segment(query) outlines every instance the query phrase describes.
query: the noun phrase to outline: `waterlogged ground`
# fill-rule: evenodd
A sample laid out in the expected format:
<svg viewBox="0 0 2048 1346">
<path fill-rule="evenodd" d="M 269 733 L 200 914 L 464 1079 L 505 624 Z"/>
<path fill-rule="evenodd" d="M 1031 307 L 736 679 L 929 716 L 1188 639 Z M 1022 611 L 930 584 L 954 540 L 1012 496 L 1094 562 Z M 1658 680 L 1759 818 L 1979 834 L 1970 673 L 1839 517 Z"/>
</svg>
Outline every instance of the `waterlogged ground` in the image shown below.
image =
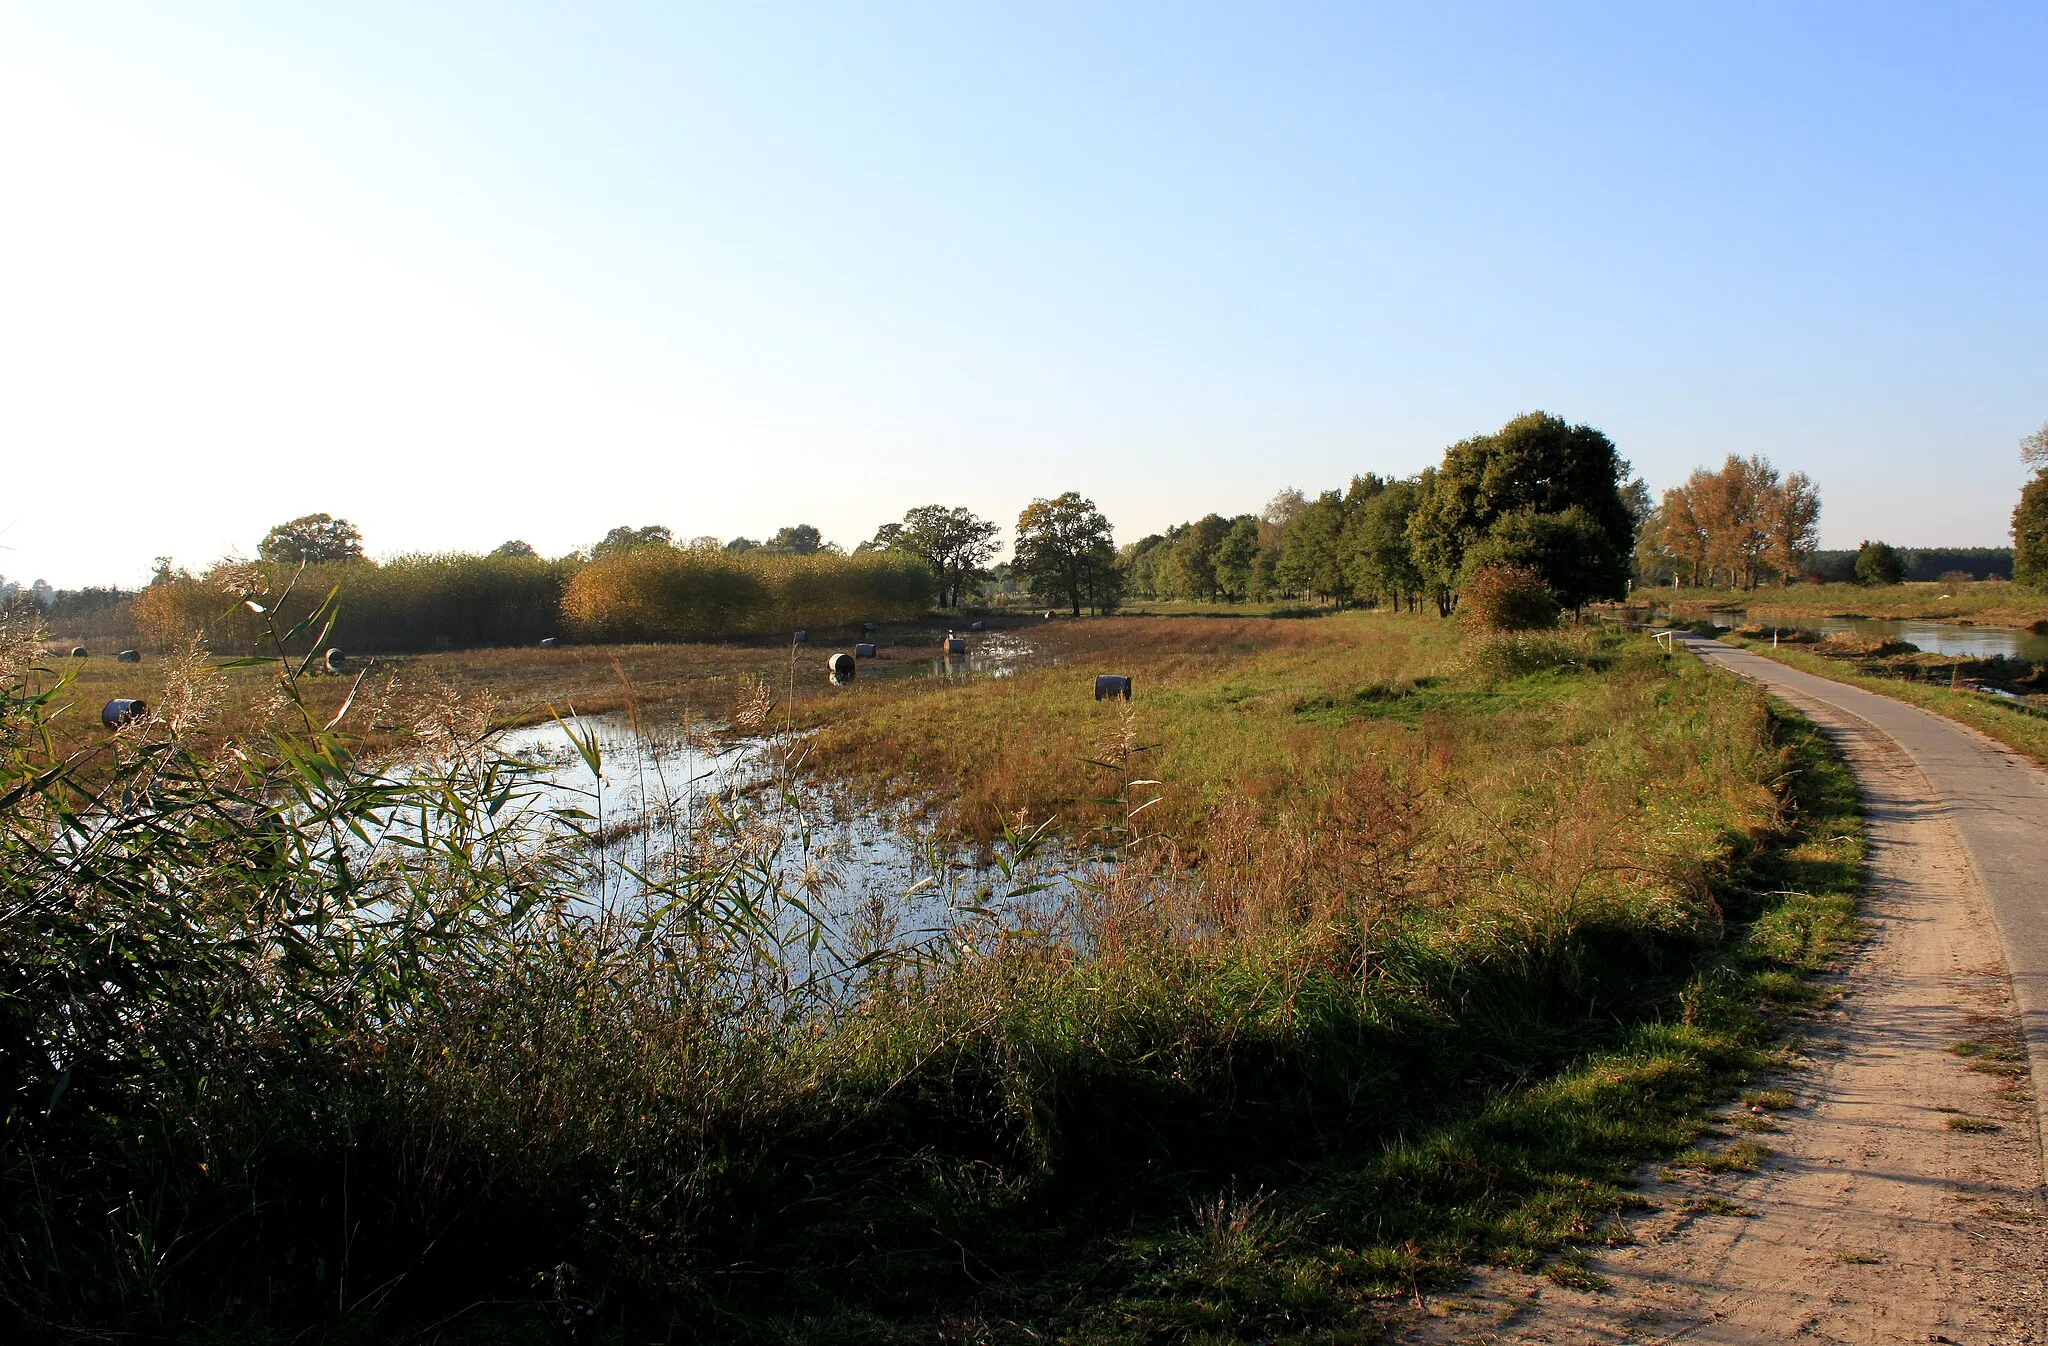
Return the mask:
<svg viewBox="0 0 2048 1346">
<path fill-rule="evenodd" d="M 505 732 L 496 747 L 535 768 L 530 807 L 578 813 L 599 866 L 589 891 L 593 904 L 615 903 L 647 888 L 719 865 L 743 867 L 755 885 L 783 901 L 790 935 L 804 922 L 822 920 L 835 946 L 915 943 L 957 931 L 967 922 L 1056 924 L 1077 886 L 1100 875 L 1106 858 L 1046 839 L 1033 846 L 1018 839 L 970 848 L 942 834 L 927 809 L 869 803 L 806 771 L 809 735 L 799 732 L 736 733 L 726 726 L 657 711 L 558 719 Z M 1013 644 L 977 672 L 997 677 L 1013 668 L 1023 649 Z"/>
</svg>

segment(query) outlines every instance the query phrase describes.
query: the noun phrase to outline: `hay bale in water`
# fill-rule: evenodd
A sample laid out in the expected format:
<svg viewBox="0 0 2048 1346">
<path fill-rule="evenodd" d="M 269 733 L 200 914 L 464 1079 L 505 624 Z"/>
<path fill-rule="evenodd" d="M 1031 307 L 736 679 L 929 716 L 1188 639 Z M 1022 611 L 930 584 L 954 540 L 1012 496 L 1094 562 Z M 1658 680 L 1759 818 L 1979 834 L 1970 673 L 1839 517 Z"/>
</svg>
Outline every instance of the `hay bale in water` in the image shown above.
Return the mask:
<svg viewBox="0 0 2048 1346">
<path fill-rule="evenodd" d="M 1095 682 L 1095 698 L 1098 702 L 1105 699 L 1122 699 L 1128 701 L 1132 699 L 1132 678 L 1127 675 L 1098 675 Z"/>
<path fill-rule="evenodd" d="M 984 629 L 984 622 L 977 620 L 970 624 L 970 632 L 982 632 Z"/>
<path fill-rule="evenodd" d="M 877 630 L 877 624 L 871 621 L 863 622 L 862 629 L 864 634 L 873 635 Z"/>
<path fill-rule="evenodd" d="M 798 630 L 793 633 L 793 644 L 802 645 L 808 643 L 808 634 L 806 630 Z"/>
<path fill-rule="evenodd" d="M 842 651 L 832 654 L 826 662 L 828 675 L 833 683 L 838 684 L 849 682 L 856 676 L 857 667 L 855 657 Z"/>
<path fill-rule="evenodd" d="M 558 639 L 554 637 L 548 637 L 542 639 L 539 643 L 539 647 L 543 649 L 553 649 L 558 647 Z"/>
<path fill-rule="evenodd" d="M 346 670 L 348 657 L 344 651 L 338 647 L 332 647 L 325 652 L 324 661 L 325 670 L 330 673 L 340 673 Z"/>
<path fill-rule="evenodd" d="M 866 642 L 856 643 L 854 652 L 857 657 L 864 658 L 876 658 L 877 648 L 875 644 Z"/>
<path fill-rule="evenodd" d="M 78 659 L 83 659 L 89 656 L 87 648 L 82 646 L 74 646 L 70 651 L 70 657 Z"/>
<path fill-rule="evenodd" d="M 116 730 L 131 722 L 145 717 L 147 713 L 146 702 L 138 698 L 115 698 L 106 703 L 102 711 L 102 725 L 109 730 Z"/>
<path fill-rule="evenodd" d="M 118 652 L 116 656 L 117 662 L 126 663 L 141 663 L 141 657 L 139 651 L 132 649 L 127 649 Z"/>
</svg>

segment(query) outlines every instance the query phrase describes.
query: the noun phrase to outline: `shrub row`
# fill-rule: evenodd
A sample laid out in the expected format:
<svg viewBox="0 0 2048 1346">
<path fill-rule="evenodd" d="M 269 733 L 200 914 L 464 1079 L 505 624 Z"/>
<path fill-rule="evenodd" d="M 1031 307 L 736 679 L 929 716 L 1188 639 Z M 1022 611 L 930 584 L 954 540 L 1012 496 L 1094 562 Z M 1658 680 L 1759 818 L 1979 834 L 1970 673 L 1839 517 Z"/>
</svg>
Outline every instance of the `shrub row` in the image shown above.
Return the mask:
<svg viewBox="0 0 2048 1346">
<path fill-rule="evenodd" d="M 199 577 L 180 577 L 154 584 L 134 597 L 132 612 L 136 636 L 156 649 L 170 648 L 199 633 L 216 652 L 244 651 L 256 645 L 267 615 L 287 629 L 318 607 L 330 590 L 341 590 L 340 616 L 329 640 L 348 649 L 391 652 L 529 644 L 551 635 L 616 640 L 700 639 L 919 616 L 932 599 L 932 576 L 920 562 L 897 556 L 736 556 L 659 546 L 593 562 L 465 555 L 410 555 L 381 564 L 355 562 L 296 567 L 265 563 L 221 564 Z M 308 631 L 298 642 L 303 649 L 318 633 Z"/>
<path fill-rule="evenodd" d="M 709 548 L 647 547 L 590 563 L 572 577 L 561 607 L 573 628 L 592 637 L 613 640 L 684 640 L 732 634 L 759 634 L 792 628 L 836 626 L 864 620 L 915 618 L 931 604 L 934 586 L 930 569 L 914 559 L 887 553 L 846 556 L 828 552 L 804 556 L 732 554 Z"/>
</svg>

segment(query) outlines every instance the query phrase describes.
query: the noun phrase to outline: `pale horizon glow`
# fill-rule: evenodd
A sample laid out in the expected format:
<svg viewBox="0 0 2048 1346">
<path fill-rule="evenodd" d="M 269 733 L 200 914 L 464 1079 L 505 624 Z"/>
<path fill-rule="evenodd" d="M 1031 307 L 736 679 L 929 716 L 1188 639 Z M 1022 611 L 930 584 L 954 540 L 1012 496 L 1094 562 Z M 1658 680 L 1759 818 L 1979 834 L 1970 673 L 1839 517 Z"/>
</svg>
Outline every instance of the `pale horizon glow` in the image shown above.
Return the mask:
<svg viewBox="0 0 2048 1346">
<path fill-rule="evenodd" d="M 373 554 L 487 549 L 514 537 L 561 555 L 624 523 L 755 539 L 804 521 L 847 548 L 917 504 L 962 504 L 1009 527 L 1030 499 L 1076 489 L 1098 501 L 1125 541 L 1204 513 L 1255 511 L 1278 490 L 1342 487 L 1353 473 L 1412 474 L 1454 441 L 1537 407 L 1603 428 L 1658 491 L 1730 452 L 1761 454 L 1820 483 L 1823 545 L 2008 546 L 2020 437 L 2048 420 L 2048 277 L 2041 265 L 2048 16 L 2032 9 L 1775 8 L 1688 17 L 1584 6 L 1541 17 L 1519 8 L 940 6 L 555 7 L 80 3 L 0 4 L 0 431 L 11 487 L 0 501 L 0 575 L 67 586 L 141 583 L 158 554 L 194 568 L 253 548 L 272 523 L 319 510 L 354 520 Z"/>
</svg>

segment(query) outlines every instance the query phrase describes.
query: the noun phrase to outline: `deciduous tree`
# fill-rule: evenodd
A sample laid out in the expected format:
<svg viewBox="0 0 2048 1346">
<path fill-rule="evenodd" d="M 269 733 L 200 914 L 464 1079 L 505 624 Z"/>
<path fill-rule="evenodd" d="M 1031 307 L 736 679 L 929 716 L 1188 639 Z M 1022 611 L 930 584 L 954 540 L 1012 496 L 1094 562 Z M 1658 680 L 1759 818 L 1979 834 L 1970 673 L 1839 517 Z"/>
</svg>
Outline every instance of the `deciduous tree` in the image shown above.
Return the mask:
<svg viewBox="0 0 2048 1346">
<path fill-rule="evenodd" d="M 258 546 L 259 556 L 265 561 L 288 563 L 316 563 L 355 560 L 363 557 L 362 536 L 352 523 L 323 513 L 316 513 L 297 518 L 273 527 Z"/>
<path fill-rule="evenodd" d="M 2025 486 L 2013 515 L 2012 526 L 2014 543 L 2013 562 L 2013 579 L 2034 589 L 2048 590 L 2048 469 L 2043 469 Z"/>
<path fill-rule="evenodd" d="M 1220 587 L 1217 562 L 1217 550 L 1231 531 L 1231 523 L 1214 512 L 1192 523 L 1174 544 L 1170 563 L 1176 588 L 1188 597 L 1214 600 Z"/>
<path fill-rule="evenodd" d="M 1424 588 L 1424 578 L 1413 558 L 1408 531 L 1409 520 L 1422 494 L 1418 481 L 1402 480 L 1387 483 L 1354 511 L 1345 526 L 1346 572 L 1355 593 L 1366 597 L 1391 599 L 1397 611 L 1404 599 L 1413 600 Z"/>
<path fill-rule="evenodd" d="M 1246 597 L 1253 590 L 1259 546 L 1259 522 L 1253 515 L 1244 515 L 1236 518 L 1216 548 L 1214 566 L 1217 586 L 1233 600 Z"/>
<path fill-rule="evenodd" d="M 1622 489 L 1628 467 L 1606 434 L 1538 411 L 1512 419 L 1498 431 L 1450 446 L 1410 521 L 1410 537 L 1416 563 L 1439 594 L 1439 611 L 1449 612 L 1449 594 L 1463 580 L 1466 551 L 1481 542 L 1501 519 L 1510 515 L 1555 516 L 1576 508 L 1582 520 L 1567 526 L 1581 533 L 1591 551 L 1575 560 L 1571 586 L 1585 598 L 1621 597 L 1625 593 L 1634 541 L 1633 519 Z M 1563 598 L 1565 576 L 1545 576 Z"/>
<path fill-rule="evenodd" d="M 1854 572 L 1858 582 L 1867 585 L 1896 585 L 1903 580 L 1905 569 L 1904 560 L 1896 549 L 1881 541 L 1864 540 L 1861 544 L 1854 565 Z"/>
<path fill-rule="evenodd" d="M 826 549 L 826 544 L 819 529 L 811 524 L 798 524 L 782 527 L 762 545 L 762 551 L 782 555 L 812 555 Z"/>
<path fill-rule="evenodd" d="M 1071 491 L 1050 499 L 1035 499 L 1018 517 L 1014 567 L 1029 578 L 1034 593 L 1063 600 L 1078 617 L 1085 603 L 1114 603 L 1117 578 L 1116 553 L 1110 523 L 1091 500 Z"/>
<path fill-rule="evenodd" d="M 918 556 L 932 571 L 939 584 L 941 606 L 959 606 L 965 588 L 999 550 L 997 524 L 982 519 L 963 507 L 946 507 L 934 504 L 908 510 L 901 525 L 890 525 L 889 548 Z"/>
</svg>

